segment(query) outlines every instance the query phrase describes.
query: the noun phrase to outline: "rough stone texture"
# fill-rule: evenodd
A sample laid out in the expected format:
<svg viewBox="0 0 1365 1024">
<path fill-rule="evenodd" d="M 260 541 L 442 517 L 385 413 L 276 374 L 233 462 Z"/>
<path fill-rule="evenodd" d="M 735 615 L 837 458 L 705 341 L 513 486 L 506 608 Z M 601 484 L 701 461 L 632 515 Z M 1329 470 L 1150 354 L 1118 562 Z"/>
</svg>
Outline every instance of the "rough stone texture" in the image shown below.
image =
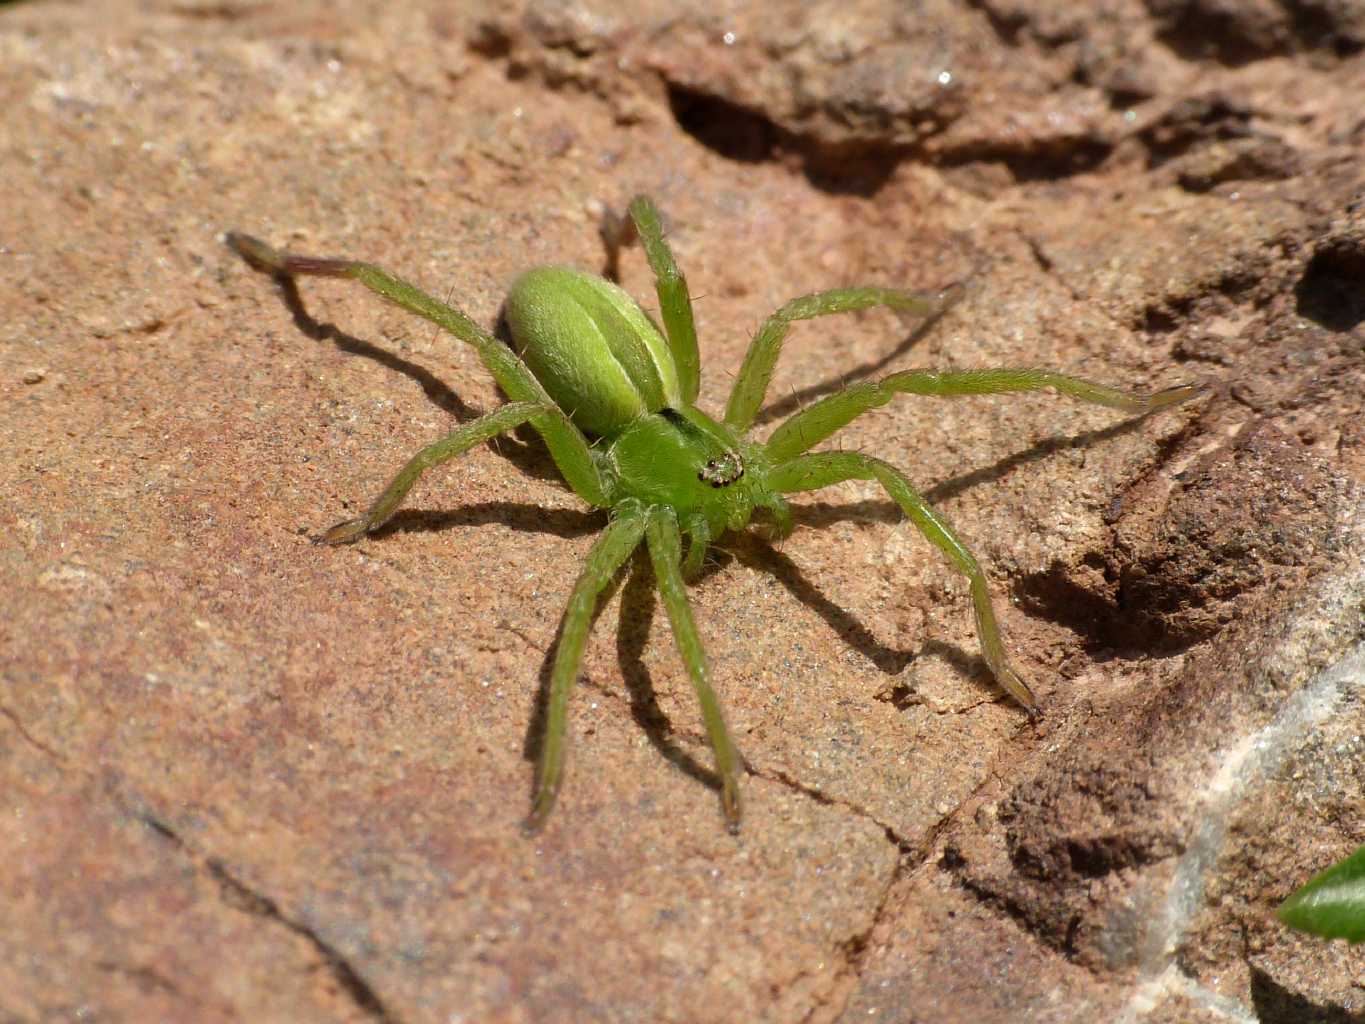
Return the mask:
<svg viewBox="0 0 1365 1024">
<path fill-rule="evenodd" d="M 0 6 L 0 175 L 8 201 L 0 205 L 0 573 L 0 1017 L 6 1020 L 767 1021 L 1354 1021 L 1365 1015 L 1365 954 L 1287 933 L 1268 914 L 1293 887 L 1364 840 L 1365 647 L 1365 57 L 1360 6 L 1331 0 L 1139 0 L 712 4 L 694 14 L 661 0 L 398 5 L 104 0 Z M 658 198 L 697 301 L 708 407 L 719 408 L 753 326 L 792 294 L 863 281 L 931 288 L 965 278 L 965 299 L 928 332 L 881 312 L 800 326 L 779 369 L 768 424 L 849 379 L 914 366 L 1044 365 L 1136 387 L 1204 380 L 1208 398 L 1138 423 L 1045 396 L 898 403 L 860 419 L 840 440 L 903 464 L 988 566 L 1013 655 L 1046 700 L 1039 727 L 999 697 L 978 659 L 965 586 L 873 486 L 845 485 L 802 499 L 793 538 L 726 537 L 693 595 L 720 692 L 749 765 L 743 835 L 723 832 L 698 715 L 643 563 L 632 566 L 603 608 L 572 711 L 570 779 L 546 834 L 521 838 L 547 653 L 576 567 L 602 522 L 563 487 L 532 434 L 504 439 L 431 476 L 385 534 L 341 551 L 308 540 L 365 502 L 413 449 L 501 400 L 469 350 L 345 283 L 310 281 L 284 292 L 221 245 L 223 230 L 241 229 L 302 252 L 365 256 L 494 323 L 509 281 L 531 263 L 602 264 L 597 219 L 641 190 Z M 651 293 L 642 259 L 629 253 L 625 285 Z"/>
</svg>

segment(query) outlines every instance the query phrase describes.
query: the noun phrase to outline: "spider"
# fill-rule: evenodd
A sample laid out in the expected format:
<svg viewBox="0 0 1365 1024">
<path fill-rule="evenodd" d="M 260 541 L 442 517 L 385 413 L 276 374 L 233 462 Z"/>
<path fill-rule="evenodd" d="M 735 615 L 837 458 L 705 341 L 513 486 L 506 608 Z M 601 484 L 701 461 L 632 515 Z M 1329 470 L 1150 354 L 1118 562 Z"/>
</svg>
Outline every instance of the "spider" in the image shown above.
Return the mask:
<svg viewBox="0 0 1365 1024">
<path fill-rule="evenodd" d="M 881 306 L 925 317 L 939 316 L 956 295 L 953 289 L 933 294 L 869 286 L 834 289 L 794 298 L 769 316 L 752 339 L 720 420 L 697 408 L 701 366 L 688 287 L 671 254 L 654 202 L 640 195 L 627 208 L 655 279 L 661 326 L 619 286 L 595 275 L 560 267 L 531 268 L 513 284 L 504 310 L 515 351 L 478 326 L 466 314 L 370 263 L 287 254 L 245 234 L 229 233 L 224 240 L 251 264 L 282 279 L 305 275 L 352 278 L 401 308 L 427 319 L 472 346 L 510 401 L 416 452 L 361 517 L 341 522 L 317 539 L 321 544 L 349 544 L 378 529 L 392 516 L 422 473 L 527 422 L 541 435 L 566 482 L 591 508 L 609 510 L 609 521 L 589 552 L 567 603 L 549 683 L 544 732 L 527 832 L 543 828 L 563 781 L 568 707 L 598 597 L 633 551 L 644 542 L 683 663 L 693 684 L 713 753 L 724 819 L 734 833 L 741 819 L 740 756 L 728 732 L 684 585 L 699 573 L 708 545 L 726 530 L 742 531 L 759 508 L 772 517 L 778 537 L 790 534 L 794 524 L 786 495 L 856 479 L 878 482 L 931 544 L 968 578 L 982 656 L 998 683 L 1033 718 L 1039 714 L 1034 692 L 1007 660 L 984 572 L 952 525 L 930 507 L 902 472 L 879 458 L 847 450 L 810 451 L 868 410 L 885 405 L 897 395 L 962 396 L 1051 389 L 1077 399 L 1141 415 L 1188 400 L 1202 389 L 1188 384 L 1149 393 L 1129 392 L 1046 370 L 998 368 L 961 371 L 906 370 L 846 387 L 793 414 L 762 441 L 751 434 L 792 322 Z"/>
</svg>

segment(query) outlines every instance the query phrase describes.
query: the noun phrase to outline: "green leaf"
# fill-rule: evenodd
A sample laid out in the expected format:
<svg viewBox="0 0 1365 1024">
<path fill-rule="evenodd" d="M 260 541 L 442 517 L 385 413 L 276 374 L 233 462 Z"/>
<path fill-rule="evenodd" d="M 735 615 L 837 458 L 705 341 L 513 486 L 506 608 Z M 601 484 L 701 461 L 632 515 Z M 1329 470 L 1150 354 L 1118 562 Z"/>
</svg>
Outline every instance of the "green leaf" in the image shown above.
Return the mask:
<svg viewBox="0 0 1365 1024">
<path fill-rule="evenodd" d="M 1291 927 L 1311 933 L 1327 939 L 1344 938 L 1351 944 L 1365 941 L 1365 846 L 1361 846 L 1351 855 L 1320 873 L 1286 899 L 1276 912 L 1280 920 Z"/>
</svg>

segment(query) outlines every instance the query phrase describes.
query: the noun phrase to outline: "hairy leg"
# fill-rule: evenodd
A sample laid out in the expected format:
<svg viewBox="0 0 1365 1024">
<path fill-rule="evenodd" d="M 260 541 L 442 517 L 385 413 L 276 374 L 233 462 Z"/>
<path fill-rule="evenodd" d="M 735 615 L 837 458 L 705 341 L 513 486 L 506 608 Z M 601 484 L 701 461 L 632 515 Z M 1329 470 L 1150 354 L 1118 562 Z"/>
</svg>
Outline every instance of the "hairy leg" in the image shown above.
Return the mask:
<svg viewBox="0 0 1365 1024">
<path fill-rule="evenodd" d="M 685 521 L 681 528 L 689 537 L 689 545 L 687 554 L 682 566 L 682 571 L 685 579 L 695 579 L 701 571 L 706 550 L 712 538 L 710 525 L 704 515 L 698 514 Z"/>
<path fill-rule="evenodd" d="M 781 540 L 787 537 L 794 531 L 794 521 L 789 503 L 779 493 L 772 493 L 767 495 L 760 501 L 758 506 L 768 511 L 772 518 L 773 534 L 772 539 Z"/>
<path fill-rule="evenodd" d="M 665 605 L 680 654 L 687 668 L 701 708 L 703 720 L 713 749 L 717 774 L 720 778 L 722 805 L 728 828 L 734 833 L 738 830 L 741 812 L 738 772 L 740 760 L 730 738 L 719 701 L 710 683 L 708 665 L 687 597 L 680 565 L 681 549 L 679 526 L 673 512 L 667 508 L 654 510 L 649 514 L 646 537 L 657 583 Z"/>
<path fill-rule="evenodd" d="M 795 456 L 831 436 L 867 410 L 888 404 L 898 393 L 946 397 L 1053 389 L 1076 399 L 1141 415 L 1177 404 L 1199 395 L 1204 389 L 1198 385 L 1182 385 L 1153 392 L 1129 392 L 1046 370 L 1004 368 L 948 372 L 912 370 L 892 374 L 879 381 L 858 383 L 829 396 L 794 414 L 774 431 L 764 447 L 769 458 L 779 463 Z"/>
<path fill-rule="evenodd" d="M 787 302 L 766 320 L 752 340 L 731 393 L 725 416 L 725 423 L 741 435 L 750 428 L 763 402 L 790 325 L 794 321 L 882 306 L 926 317 L 940 316 L 960 295 L 960 289 L 954 287 L 937 293 L 915 292 L 873 287 L 831 290 L 800 297 Z"/>
<path fill-rule="evenodd" d="M 1038 714 L 1037 700 L 1027 684 L 1008 662 L 991 602 L 986 578 L 975 558 L 947 521 L 932 509 L 903 474 L 882 460 L 852 452 L 822 452 L 799 456 L 775 468 L 769 479 L 774 490 L 789 493 L 816 489 L 849 479 L 877 480 L 925 537 L 945 555 L 969 580 L 982 656 L 999 684 L 1035 718 Z"/>
<path fill-rule="evenodd" d="M 589 551 L 564 613 L 558 647 L 551 675 L 545 726 L 532 809 L 525 826 L 528 833 L 535 833 L 543 827 L 553 807 L 562 782 L 569 698 L 573 689 L 599 594 L 639 543 L 645 529 L 645 516 L 636 513 L 613 520 Z"/>
<path fill-rule="evenodd" d="M 250 236 L 229 232 L 225 241 L 254 266 L 277 275 L 292 277 L 306 275 L 354 279 L 394 304 L 434 323 L 476 349 L 482 362 L 512 401 L 534 403 L 545 408 L 530 420 L 543 436 L 562 475 L 576 493 L 591 505 L 602 506 L 608 502 L 607 488 L 592 459 L 586 438 L 556 405 L 517 355 L 511 349 L 480 328 L 458 309 L 441 302 L 375 265 L 357 261 L 299 256 L 282 252 Z"/>
<path fill-rule="evenodd" d="M 679 270 L 665 238 L 657 209 L 648 197 L 641 195 L 632 200 L 629 210 L 656 281 L 656 289 L 664 330 L 677 368 L 683 400 L 689 403 L 694 402 L 699 391 L 700 375 L 700 361 L 689 291 L 685 277 Z"/>
<path fill-rule="evenodd" d="M 547 412 L 547 407 L 534 402 L 515 402 L 503 407 L 455 430 L 444 438 L 423 448 L 407 462 L 362 517 L 336 524 L 320 538 L 321 543 L 334 544 L 350 543 L 382 526 L 395 512 L 407 494 L 426 470 L 454 458 L 477 445 Z"/>
</svg>

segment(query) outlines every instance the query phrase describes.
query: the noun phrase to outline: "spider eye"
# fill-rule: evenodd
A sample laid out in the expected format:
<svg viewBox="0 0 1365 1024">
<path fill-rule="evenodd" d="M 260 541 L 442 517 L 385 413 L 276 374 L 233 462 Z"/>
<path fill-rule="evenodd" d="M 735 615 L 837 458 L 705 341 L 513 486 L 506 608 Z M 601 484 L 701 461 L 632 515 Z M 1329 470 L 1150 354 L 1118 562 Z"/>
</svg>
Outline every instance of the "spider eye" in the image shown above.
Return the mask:
<svg viewBox="0 0 1365 1024">
<path fill-rule="evenodd" d="M 733 484 L 744 475 L 744 466 L 739 454 L 732 452 L 727 452 L 721 456 L 708 459 L 703 468 L 698 471 L 698 478 L 703 482 L 708 483 L 714 488 L 719 488 Z"/>
</svg>

